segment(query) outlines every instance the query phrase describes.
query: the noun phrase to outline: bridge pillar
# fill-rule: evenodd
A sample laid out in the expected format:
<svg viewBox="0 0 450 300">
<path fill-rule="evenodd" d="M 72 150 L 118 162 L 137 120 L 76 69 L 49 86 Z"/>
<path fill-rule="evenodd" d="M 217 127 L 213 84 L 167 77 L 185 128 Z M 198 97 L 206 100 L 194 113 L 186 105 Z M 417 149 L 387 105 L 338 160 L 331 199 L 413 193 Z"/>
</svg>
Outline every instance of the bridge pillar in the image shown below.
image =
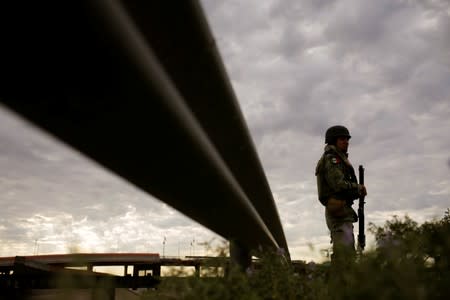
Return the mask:
<svg viewBox="0 0 450 300">
<path fill-rule="evenodd" d="M 244 271 L 248 269 L 251 265 L 252 260 L 251 259 L 250 250 L 241 243 L 238 241 L 234 240 L 230 240 L 230 260 L 231 264 L 234 264 L 239 266 L 242 271 Z"/>
<path fill-rule="evenodd" d="M 152 276 L 156 277 L 160 277 L 161 275 L 161 265 L 157 264 L 153 266 L 152 269 Z"/>
<path fill-rule="evenodd" d="M 195 267 L 195 275 L 196 277 L 200 277 L 200 264 L 196 264 Z"/>
</svg>

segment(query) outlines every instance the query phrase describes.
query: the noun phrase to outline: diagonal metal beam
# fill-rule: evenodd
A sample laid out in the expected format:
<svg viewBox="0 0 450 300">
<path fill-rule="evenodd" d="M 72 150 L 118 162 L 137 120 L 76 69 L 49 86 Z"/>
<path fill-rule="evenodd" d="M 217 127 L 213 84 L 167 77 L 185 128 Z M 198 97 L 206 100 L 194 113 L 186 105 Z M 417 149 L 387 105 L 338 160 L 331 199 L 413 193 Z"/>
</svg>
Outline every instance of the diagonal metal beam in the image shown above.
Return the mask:
<svg viewBox="0 0 450 300">
<path fill-rule="evenodd" d="M 87 1 L 68 4 L 57 3 L 43 4 L 25 8 L 12 4 L 0 8 L 2 27 L 5 47 L 0 48 L 0 61 L 2 68 L 0 87 L 0 100 L 6 105 L 126 179 L 226 238 L 238 240 L 251 250 L 261 246 L 287 248 L 278 215 L 268 185 L 216 49 L 210 46 L 205 53 L 196 50 L 203 41 L 210 43 L 211 39 L 196 1 L 188 1 L 189 5 L 179 5 L 173 11 L 173 18 L 187 20 L 185 27 L 191 27 L 192 37 L 199 36 L 191 45 L 186 45 L 188 55 L 182 56 L 180 52 L 167 51 L 168 57 L 162 55 L 166 46 L 151 41 L 174 40 L 182 36 L 178 26 L 158 27 L 154 24 L 144 26 L 137 12 L 140 8 L 147 13 L 149 19 L 157 18 L 167 7 L 149 10 L 144 1 L 127 2 L 127 8 L 114 1 Z M 192 59 L 206 66 L 195 72 L 184 72 Z M 211 107 L 211 99 L 217 99 L 219 110 L 212 109 L 209 117 L 207 112 Z M 235 137 L 240 146 L 236 147 L 230 137 Z M 205 82 L 210 82 L 213 88 L 205 88 Z M 219 114 L 221 108 L 226 111 L 225 115 Z M 169 63 L 172 56 L 177 63 Z M 262 187 L 258 195 L 257 183 Z M 239 168 L 239 160 L 244 167 Z M 258 180 L 245 180 L 254 177 Z"/>
<path fill-rule="evenodd" d="M 177 4 L 176 13 L 171 2 L 155 1 L 139 1 L 133 0 L 124 2 L 125 7 L 140 30 L 143 37 L 152 48 L 158 59 L 184 98 L 189 107 L 228 166 L 242 187 L 251 202 L 271 231 L 281 248 L 287 249 L 287 245 L 275 202 L 250 134 L 240 108 L 213 37 L 202 10 L 197 1 L 183 1 Z M 149 18 L 148 13 L 156 10 L 158 13 Z M 167 39 L 167 32 L 171 33 L 174 38 Z"/>
</svg>

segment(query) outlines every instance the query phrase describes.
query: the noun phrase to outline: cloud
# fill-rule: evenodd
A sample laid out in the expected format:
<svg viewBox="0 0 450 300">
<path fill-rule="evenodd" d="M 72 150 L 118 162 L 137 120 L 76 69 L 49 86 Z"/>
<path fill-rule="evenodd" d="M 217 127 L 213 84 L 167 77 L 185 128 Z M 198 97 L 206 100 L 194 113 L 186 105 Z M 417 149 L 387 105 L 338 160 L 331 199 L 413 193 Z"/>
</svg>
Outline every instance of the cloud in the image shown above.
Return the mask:
<svg viewBox="0 0 450 300">
<path fill-rule="evenodd" d="M 3 126 L 0 126 L 0 169 L 4 170 L 0 176 L 0 188 L 2 208 L 0 212 L 1 225 L 0 230 L 0 255 L 27 255 L 35 253 L 64 253 L 70 251 L 98 252 L 111 251 L 115 252 L 126 251 L 130 252 L 143 251 L 161 252 L 162 235 L 166 234 L 171 241 L 184 241 L 185 232 L 189 232 L 200 241 L 209 240 L 217 236 L 158 200 L 146 194 L 77 152 L 61 143 L 3 109 L 0 113 L 0 119 Z M 179 252 L 176 245 L 167 244 L 167 252 L 175 256 Z M 188 253 L 189 246 L 182 246 L 181 252 Z"/>
<path fill-rule="evenodd" d="M 259 8 L 255 2 L 247 2 L 243 7 L 231 1 L 222 2 L 220 6 L 209 7 L 214 1 L 204 0 L 209 20 L 254 139 L 275 197 L 290 246 L 306 255 L 297 245 L 303 239 L 326 238 L 327 232 L 323 220 L 323 208 L 317 204 L 314 172 L 315 164 L 321 154 L 324 132 L 330 125 L 341 124 L 349 127 L 352 135 L 349 159 L 356 165 L 363 163 L 366 167 L 368 192 L 368 210 L 383 212 L 383 220 L 388 219 L 391 211 L 412 212 L 416 216 L 427 211 L 426 217 L 443 212 L 448 205 L 448 151 L 450 144 L 446 128 L 450 128 L 450 65 L 448 51 L 450 47 L 449 4 L 445 1 L 272 1 Z"/>
<path fill-rule="evenodd" d="M 355 0 L 315 1 L 224 1 L 202 0 L 203 6 L 262 163 L 277 205 L 292 257 L 296 259 L 321 259 L 320 250 L 330 246 L 321 204 L 317 200 L 314 171 L 324 145 L 324 132 L 329 126 L 340 124 L 347 126 L 351 133 L 350 159 L 355 167 L 364 163 L 368 190 L 366 210 L 367 221 L 381 224 L 391 216 L 407 214 L 420 222 L 442 214 L 448 206 L 449 197 L 450 99 L 450 4 L 446 1 L 359 1 Z M 177 255 L 205 252 L 197 243 L 218 237 L 159 201 L 130 185 L 73 150 L 0 108 L 0 189 L 2 208 L 0 215 L 0 255 L 31 254 L 38 239 L 39 252 L 63 252 L 76 246 L 87 251 L 143 251 L 162 252 L 164 235 L 166 254 Z"/>
</svg>

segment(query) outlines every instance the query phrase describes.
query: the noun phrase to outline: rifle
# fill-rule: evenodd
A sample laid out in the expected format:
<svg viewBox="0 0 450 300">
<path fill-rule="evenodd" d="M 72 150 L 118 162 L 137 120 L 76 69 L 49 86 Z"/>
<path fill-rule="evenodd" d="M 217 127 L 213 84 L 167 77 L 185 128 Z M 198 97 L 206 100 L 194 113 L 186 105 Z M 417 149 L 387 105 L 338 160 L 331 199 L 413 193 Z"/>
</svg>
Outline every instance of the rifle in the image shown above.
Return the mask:
<svg viewBox="0 0 450 300">
<path fill-rule="evenodd" d="M 365 234 L 364 213 L 365 196 L 364 195 L 360 195 L 359 199 L 358 212 L 359 227 L 358 240 L 358 249 L 361 253 L 364 250 L 366 241 Z M 364 167 L 360 164 L 358 169 L 359 173 L 359 184 L 364 185 Z"/>
</svg>

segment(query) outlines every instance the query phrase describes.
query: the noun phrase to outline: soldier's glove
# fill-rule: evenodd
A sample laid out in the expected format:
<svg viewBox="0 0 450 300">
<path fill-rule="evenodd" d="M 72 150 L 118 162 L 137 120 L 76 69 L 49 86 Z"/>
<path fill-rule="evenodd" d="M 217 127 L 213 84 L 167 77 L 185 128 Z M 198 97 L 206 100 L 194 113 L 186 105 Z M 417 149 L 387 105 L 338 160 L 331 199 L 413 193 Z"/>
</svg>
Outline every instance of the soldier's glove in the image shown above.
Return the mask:
<svg viewBox="0 0 450 300">
<path fill-rule="evenodd" d="M 365 186 L 360 184 L 358 184 L 358 191 L 360 196 L 365 196 L 367 195 L 367 191 Z"/>
</svg>

